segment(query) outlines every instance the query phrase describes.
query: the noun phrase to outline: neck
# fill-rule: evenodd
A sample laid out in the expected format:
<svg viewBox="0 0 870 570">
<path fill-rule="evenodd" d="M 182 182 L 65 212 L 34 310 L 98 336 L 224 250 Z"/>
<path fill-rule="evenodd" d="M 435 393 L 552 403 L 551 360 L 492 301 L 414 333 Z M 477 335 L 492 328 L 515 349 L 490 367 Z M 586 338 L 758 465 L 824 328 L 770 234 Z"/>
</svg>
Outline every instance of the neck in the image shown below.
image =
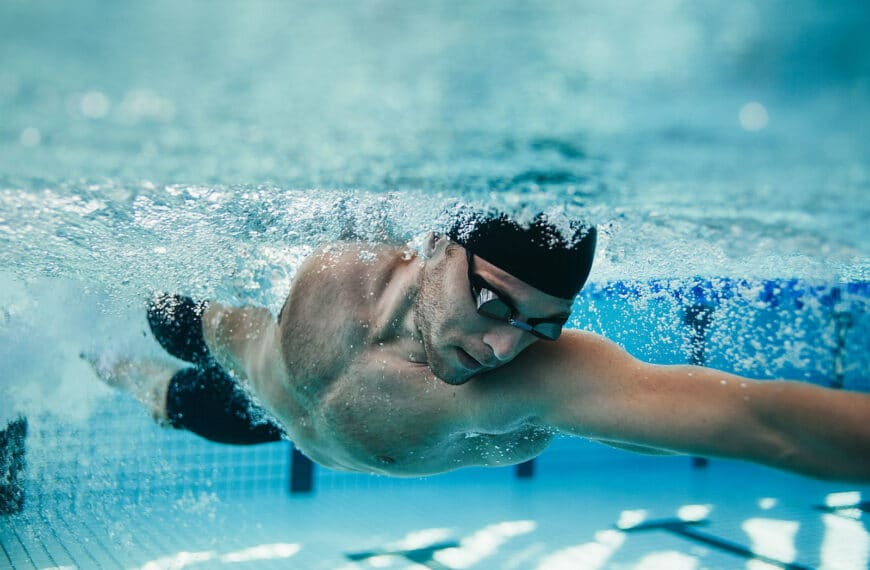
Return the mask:
<svg viewBox="0 0 870 570">
<path fill-rule="evenodd" d="M 423 272 L 424 264 L 418 255 L 414 254 L 408 255 L 407 251 L 403 250 L 385 274 L 385 281 L 379 301 L 376 307 L 376 314 L 374 318 L 376 330 L 375 339 L 379 342 L 387 342 L 399 339 L 418 339 L 420 335 L 414 323 L 413 313 Z"/>
</svg>

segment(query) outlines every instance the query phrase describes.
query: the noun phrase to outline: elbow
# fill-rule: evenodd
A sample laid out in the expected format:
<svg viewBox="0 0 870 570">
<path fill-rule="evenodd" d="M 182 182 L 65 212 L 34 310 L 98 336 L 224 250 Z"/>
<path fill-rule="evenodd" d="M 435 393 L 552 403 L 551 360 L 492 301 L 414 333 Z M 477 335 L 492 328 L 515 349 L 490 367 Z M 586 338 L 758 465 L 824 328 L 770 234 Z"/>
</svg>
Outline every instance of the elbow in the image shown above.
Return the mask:
<svg viewBox="0 0 870 570">
<path fill-rule="evenodd" d="M 870 461 L 848 455 L 832 454 L 830 449 L 810 449 L 792 445 L 788 445 L 779 450 L 773 461 L 768 464 L 776 468 L 788 471 L 810 478 L 821 481 L 865 484 L 870 483 Z"/>
</svg>

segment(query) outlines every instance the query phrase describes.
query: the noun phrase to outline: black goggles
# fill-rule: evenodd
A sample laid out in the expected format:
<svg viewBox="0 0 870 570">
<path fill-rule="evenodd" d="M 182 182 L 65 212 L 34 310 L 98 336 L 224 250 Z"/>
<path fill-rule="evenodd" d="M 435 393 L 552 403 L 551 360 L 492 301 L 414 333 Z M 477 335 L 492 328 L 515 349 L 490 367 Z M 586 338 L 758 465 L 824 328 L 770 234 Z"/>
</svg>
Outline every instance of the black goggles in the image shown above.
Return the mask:
<svg viewBox="0 0 870 570">
<path fill-rule="evenodd" d="M 472 272 L 473 254 L 466 249 L 469 282 L 472 296 L 475 302 L 478 314 L 497 320 L 502 321 L 542 339 L 554 341 L 558 339 L 561 333 L 564 321 L 560 319 L 530 319 L 523 321 L 516 318 L 517 310 L 511 305 L 502 299 L 498 295 L 485 280 Z"/>
</svg>

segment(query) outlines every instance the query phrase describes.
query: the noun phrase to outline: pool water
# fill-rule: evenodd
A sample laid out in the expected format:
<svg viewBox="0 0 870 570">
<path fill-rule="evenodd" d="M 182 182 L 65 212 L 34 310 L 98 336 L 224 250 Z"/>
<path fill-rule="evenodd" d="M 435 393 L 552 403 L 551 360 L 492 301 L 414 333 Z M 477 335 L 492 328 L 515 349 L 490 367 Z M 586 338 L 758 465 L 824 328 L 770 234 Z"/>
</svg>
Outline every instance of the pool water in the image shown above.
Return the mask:
<svg viewBox="0 0 870 570">
<path fill-rule="evenodd" d="M 0 550 L 13 568 L 91 567 L 122 568 L 246 567 L 257 568 L 641 568 L 865 568 L 870 560 L 866 499 L 870 486 L 821 482 L 741 463 L 716 460 L 705 466 L 694 466 L 690 458 L 638 456 L 574 438 L 560 438 L 533 463 L 531 477 L 520 477 L 517 468 L 467 469 L 434 477 L 406 480 L 315 468 L 309 487 L 297 492 L 290 442 L 247 447 L 213 444 L 186 433 L 158 428 L 143 408 L 123 394 L 102 393 L 82 363 L 67 369 L 68 383 L 94 391 L 86 411 L 57 410 L 28 416 L 27 469 L 21 480 L 26 494 L 24 511 L 4 518 Z M 800 282 L 677 282 L 626 282 L 584 290 L 575 306 L 575 325 L 611 335 L 637 355 L 663 364 L 698 360 L 690 345 L 699 332 L 682 321 L 692 307 L 714 307 L 708 330 L 702 332 L 703 358 L 717 367 L 760 378 L 791 377 L 818 384 L 868 392 L 867 353 L 859 350 L 870 334 L 866 287 L 811 288 Z M 747 359 L 760 340 L 783 337 L 814 339 L 816 352 L 779 347 Z M 126 322 L 144 331 L 144 316 L 131 314 Z M 845 314 L 857 317 L 847 327 L 838 316 Z"/>
<path fill-rule="evenodd" d="M 278 312 L 301 260 L 319 244 L 339 238 L 407 241 L 445 223 L 444 212 L 460 203 L 500 207 L 522 218 L 543 210 L 598 223 L 601 239 L 589 286 L 578 299 L 570 326 L 600 332 L 646 360 L 661 363 L 696 361 L 758 379 L 784 377 L 856 391 L 870 391 L 870 35 L 870 11 L 865 2 L 800 0 L 785 5 L 747 2 L 524 2 L 357 3 L 191 2 L 105 3 L 8 0 L 0 8 L 0 427 L 6 426 L 0 465 L 12 464 L 12 424 L 26 417 L 26 466 L 13 484 L 25 493 L 22 512 L 0 516 L 0 568 L 160 568 L 723 568 L 748 567 L 867 568 L 869 555 L 865 486 L 830 484 L 721 460 L 696 469 L 689 458 L 644 458 L 574 439 L 560 439 L 534 463 L 534 477 L 520 478 L 514 469 L 475 469 L 410 481 L 314 470 L 313 493 L 290 494 L 291 448 L 288 442 L 248 448 L 224 447 L 156 427 L 140 406 L 100 384 L 79 356 L 81 350 L 158 356 L 144 319 L 144 296 L 150 291 L 177 291 L 230 303 L 254 303 Z M 713 311 L 702 332 L 688 316 Z"/>
</svg>

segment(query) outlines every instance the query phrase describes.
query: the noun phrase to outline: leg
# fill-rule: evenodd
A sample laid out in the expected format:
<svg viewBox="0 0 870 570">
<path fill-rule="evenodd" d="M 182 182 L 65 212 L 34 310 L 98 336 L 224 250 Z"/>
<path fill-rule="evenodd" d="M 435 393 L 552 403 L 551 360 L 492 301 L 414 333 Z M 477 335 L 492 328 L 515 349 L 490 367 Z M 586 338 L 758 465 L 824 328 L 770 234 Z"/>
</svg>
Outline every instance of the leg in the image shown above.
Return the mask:
<svg viewBox="0 0 870 570">
<path fill-rule="evenodd" d="M 203 337 L 202 317 L 208 306 L 208 302 L 203 301 L 197 302 L 188 297 L 178 295 L 160 294 L 150 300 L 147 312 L 149 326 L 155 338 L 168 353 L 182 360 L 196 364 L 207 364 L 210 359 L 209 349 Z"/>
<path fill-rule="evenodd" d="M 166 410 L 169 421 L 173 427 L 186 429 L 212 441 L 233 444 L 254 444 L 280 441 L 284 432 L 275 424 L 266 411 L 255 404 L 245 390 L 217 365 L 206 368 L 190 367 L 176 373 L 169 384 L 166 399 Z"/>
<path fill-rule="evenodd" d="M 110 363 L 102 359 L 83 355 L 93 366 L 99 377 L 109 385 L 127 391 L 151 410 L 152 416 L 159 424 L 189 431 L 215 442 L 235 444 L 253 444 L 280 441 L 284 433 L 270 418 L 267 412 L 252 402 L 247 393 L 225 372 L 215 365 L 204 368 L 196 367 L 184 367 L 153 361 L 136 361 L 123 359 Z"/>
<path fill-rule="evenodd" d="M 174 370 L 161 393 L 162 417 L 173 427 L 186 429 L 213 441 L 237 444 L 253 444 L 280 440 L 284 432 L 271 421 L 265 411 L 253 403 L 247 392 L 238 385 L 234 378 L 245 378 L 253 354 L 261 354 L 260 346 L 264 339 L 273 339 L 265 331 L 275 331 L 270 312 L 263 308 L 246 307 L 236 308 L 206 301 L 197 302 L 185 296 L 161 294 L 150 300 L 147 316 L 150 328 L 159 344 L 170 354 L 182 360 L 193 363 L 194 367 Z M 163 388 L 165 375 L 161 374 L 159 383 Z"/>
<path fill-rule="evenodd" d="M 89 361 L 100 379 L 110 386 L 121 389 L 129 393 L 149 409 L 155 421 L 164 426 L 169 425 L 169 417 L 167 413 L 166 406 L 168 388 L 171 380 L 182 367 L 177 365 L 157 361 L 143 360 L 119 359 L 113 361 L 104 356 L 100 357 L 82 353 L 81 357 Z"/>
<path fill-rule="evenodd" d="M 211 302 L 203 312 L 201 329 L 203 337 L 211 351 L 213 362 L 217 362 L 227 371 L 232 373 L 235 377 L 255 381 L 257 376 L 249 372 L 262 365 L 263 353 L 273 353 L 274 349 L 268 349 L 276 340 L 276 324 L 271 313 L 266 308 L 249 306 L 235 307 Z"/>
<path fill-rule="evenodd" d="M 263 344 L 275 343 L 275 321 L 267 309 L 259 307 L 234 307 L 207 301 L 195 301 L 191 298 L 179 295 L 159 294 L 150 300 L 147 313 L 150 328 L 156 340 L 169 354 L 205 369 L 217 363 L 237 377 L 248 378 L 249 369 L 256 367 L 263 352 Z"/>
</svg>

